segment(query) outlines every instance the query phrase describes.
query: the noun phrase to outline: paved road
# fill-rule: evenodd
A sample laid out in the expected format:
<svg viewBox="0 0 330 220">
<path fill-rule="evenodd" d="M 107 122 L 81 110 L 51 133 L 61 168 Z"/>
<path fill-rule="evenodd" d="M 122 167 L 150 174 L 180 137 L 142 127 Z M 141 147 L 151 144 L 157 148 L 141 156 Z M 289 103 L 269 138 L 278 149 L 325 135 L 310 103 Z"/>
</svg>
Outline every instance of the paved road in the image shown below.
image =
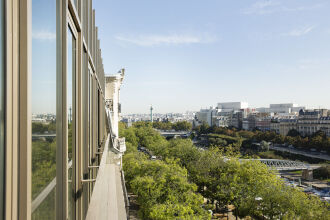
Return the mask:
<svg viewBox="0 0 330 220">
<path fill-rule="evenodd" d="M 273 145 L 269 147 L 271 148 L 270 149 L 283 152 L 288 152 L 294 154 L 302 155 L 307 157 L 320 159 L 330 161 L 330 156 L 328 155 L 316 152 L 308 152 L 296 149 L 289 148 L 287 147 L 283 147 L 279 145 Z"/>
</svg>

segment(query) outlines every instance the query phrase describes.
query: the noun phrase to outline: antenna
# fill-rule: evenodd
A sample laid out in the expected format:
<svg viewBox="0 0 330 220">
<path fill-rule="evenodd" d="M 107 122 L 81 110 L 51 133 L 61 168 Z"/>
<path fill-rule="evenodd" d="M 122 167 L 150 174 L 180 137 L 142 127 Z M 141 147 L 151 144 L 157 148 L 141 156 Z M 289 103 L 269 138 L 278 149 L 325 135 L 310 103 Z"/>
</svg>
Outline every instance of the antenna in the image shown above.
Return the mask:
<svg viewBox="0 0 330 220">
<path fill-rule="evenodd" d="M 151 104 L 150 111 L 150 121 L 153 122 L 153 108 Z"/>
</svg>

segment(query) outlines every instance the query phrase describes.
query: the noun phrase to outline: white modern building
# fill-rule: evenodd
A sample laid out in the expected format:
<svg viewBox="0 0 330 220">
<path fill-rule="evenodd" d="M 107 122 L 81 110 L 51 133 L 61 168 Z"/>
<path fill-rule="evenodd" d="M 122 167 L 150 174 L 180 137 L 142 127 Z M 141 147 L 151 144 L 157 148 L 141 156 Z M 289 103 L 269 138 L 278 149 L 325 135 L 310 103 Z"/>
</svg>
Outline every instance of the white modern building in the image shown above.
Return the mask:
<svg viewBox="0 0 330 220">
<path fill-rule="evenodd" d="M 301 109 L 304 110 L 305 110 L 305 108 L 304 106 L 300 106 L 296 104 L 290 103 L 283 103 L 279 104 L 270 104 L 270 107 L 268 108 L 263 107 L 255 109 L 259 112 L 262 113 L 269 113 L 286 114 L 298 114 Z"/>
<path fill-rule="evenodd" d="M 248 103 L 246 102 L 225 102 L 221 103 L 218 103 L 217 107 L 222 111 L 238 111 L 242 109 L 247 109 L 248 107 Z"/>
</svg>

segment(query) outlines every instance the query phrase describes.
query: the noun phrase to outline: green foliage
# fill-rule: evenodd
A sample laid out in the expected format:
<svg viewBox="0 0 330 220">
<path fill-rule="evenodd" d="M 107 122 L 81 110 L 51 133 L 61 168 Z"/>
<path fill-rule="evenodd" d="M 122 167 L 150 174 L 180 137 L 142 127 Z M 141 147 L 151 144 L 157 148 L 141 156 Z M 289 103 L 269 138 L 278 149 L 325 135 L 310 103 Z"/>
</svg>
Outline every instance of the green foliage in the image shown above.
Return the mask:
<svg viewBox="0 0 330 220">
<path fill-rule="evenodd" d="M 241 146 L 245 148 L 250 148 L 252 142 L 259 142 L 263 141 L 270 142 L 277 144 L 282 144 L 286 143 L 294 146 L 299 148 L 303 148 L 308 150 L 314 148 L 320 151 L 326 151 L 330 154 L 330 137 L 327 137 L 323 131 L 318 131 L 311 136 L 304 137 L 300 136 L 299 132 L 295 130 L 290 130 L 287 136 L 283 136 L 278 134 L 274 131 L 267 131 L 265 132 L 257 130 L 253 131 L 249 131 L 241 130 L 239 131 L 234 128 L 228 128 L 218 127 L 214 126 L 210 127 L 205 123 L 203 125 L 195 127 L 194 130 L 198 135 L 196 136 L 207 135 L 212 139 L 209 139 L 211 145 L 220 146 L 224 147 L 224 144 L 218 140 L 216 140 L 217 136 L 215 135 L 223 135 L 225 136 L 221 139 L 225 139 L 228 143 L 228 144 L 232 144 L 232 139 L 228 138 L 228 136 L 234 138 L 241 138 L 241 141 L 245 143 Z M 241 147 L 240 145 L 236 145 L 237 148 Z"/>
<path fill-rule="evenodd" d="M 284 159 L 284 158 L 278 155 L 273 151 L 268 151 L 264 152 L 258 152 L 258 154 L 257 154 L 260 158 L 269 159 L 280 159 L 280 160 Z"/>
<path fill-rule="evenodd" d="M 260 147 L 262 151 L 269 151 L 269 147 L 270 147 L 269 143 L 263 140 L 263 141 L 260 142 Z"/>
<path fill-rule="evenodd" d="M 56 138 L 41 138 L 37 139 L 33 139 L 32 144 L 32 200 L 36 198 L 42 191 L 56 176 Z M 55 188 L 40 205 L 36 211 L 32 214 L 32 219 L 55 219 Z M 56 122 L 47 124 L 43 123 L 32 123 L 32 130 L 33 134 L 43 134 L 47 133 L 52 134 L 56 133 Z M 71 143 L 72 135 L 71 129 L 69 129 L 69 143 Z"/>
<path fill-rule="evenodd" d="M 190 122 L 186 121 L 180 121 L 175 123 L 167 122 L 153 122 L 152 127 L 161 130 L 167 130 L 184 131 L 188 131 L 192 129 L 192 124 Z"/>
<path fill-rule="evenodd" d="M 210 217 L 206 211 L 201 208 L 204 199 L 198 194 L 195 193 L 197 187 L 193 184 L 189 183 L 187 177 L 187 170 L 180 167 L 174 160 L 168 160 L 164 162 L 159 160 L 155 161 L 148 160 L 140 153 L 130 153 L 125 155 L 124 160 L 124 169 L 126 174 L 126 178 L 129 187 L 134 194 L 138 195 L 138 202 L 140 205 L 140 212 L 141 218 L 146 219 L 210 219 Z"/>
<path fill-rule="evenodd" d="M 172 123 L 170 122 L 160 122 L 156 121 L 158 122 L 153 122 L 153 127 L 160 130 L 172 130 Z"/>
<path fill-rule="evenodd" d="M 204 196 L 211 204 L 216 204 L 216 211 L 231 204 L 235 207 L 234 214 L 243 218 L 247 216 L 256 217 L 264 216 L 268 219 L 329 219 L 329 205 L 322 202 L 317 198 L 311 197 L 302 192 L 288 186 L 262 163 L 255 161 L 239 161 L 237 151 L 247 137 L 256 140 L 265 141 L 263 148 L 267 148 L 268 141 L 282 138 L 273 132 L 266 132 L 255 131 L 254 133 L 237 131 L 233 129 L 219 129 L 202 125 L 195 131 L 200 132 L 216 131 L 217 133 L 207 135 L 210 140 L 219 145 L 205 150 L 200 150 L 188 139 L 175 139 L 167 141 L 147 123 L 139 123 L 130 128 L 126 128 L 122 133 L 129 140 L 127 144 L 129 151 L 124 157 L 124 170 L 129 189 L 138 196 L 138 202 L 140 206 L 140 214 L 142 219 L 206 219 L 210 217 L 205 210 L 201 208 Z M 144 154 L 136 150 L 137 145 L 144 146 L 163 160 L 152 161 Z M 224 145 L 226 140 L 226 149 L 217 147 L 221 144 Z"/>
<path fill-rule="evenodd" d="M 56 122 L 54 122 L 47 124 L 43 123 L 33 122 L 32 125 L 32 133 L 41 134 L 46 133 L 44 132 L 52 133 L 56 133 Z"/>
<path fill-rule="evenodd" d="M 330 179 L 330 165 L 323 165 L 323 166 L 313 171 L 313 174 L 314 178 L 324 180 Z"/>
<path fill-rule="evenodd" d="M 184 121 L 180 121 L 175 123 L 174 123 L 172 127 L 173 127 L 174 130 L 179 131 L 188 131 L 192 129 L 192 124 L 190 122 Z"/>
<path fill-rule="evenodd" d="M 287 136 L 296 137 L 300 136 L 300 134 L 296 129 L 292 129 L 288 132 Z"/>
</svg>

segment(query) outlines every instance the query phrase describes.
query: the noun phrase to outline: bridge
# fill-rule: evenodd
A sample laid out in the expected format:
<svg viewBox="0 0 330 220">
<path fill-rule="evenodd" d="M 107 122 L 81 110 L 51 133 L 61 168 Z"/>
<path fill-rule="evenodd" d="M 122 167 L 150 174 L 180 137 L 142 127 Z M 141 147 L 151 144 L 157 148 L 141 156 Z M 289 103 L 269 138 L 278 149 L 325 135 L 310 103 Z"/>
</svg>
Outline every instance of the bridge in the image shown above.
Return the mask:
<svg viewBox="0 0 330 220">
<path fill-rule="evenodd" d="M 297 161 L 284 160 L 272 159 L 241 159 L 240 161 L 248 160 L 259 161 L 262 163 L 263 163 L 269 167 L 270 168 L 275 169 L 281 171 L 300 170 L 313 170 L 318 168 L 321 166 L 316 165 L 312 165 L 305 163 Z"/>
<path fill-rule="evenodd" d="M 161 135 L 168 139 L 177 137 L 186 138 L 190 136 L 191 132 L 187 131 L 169 131 L 157 130 Z"/>
</svg>

